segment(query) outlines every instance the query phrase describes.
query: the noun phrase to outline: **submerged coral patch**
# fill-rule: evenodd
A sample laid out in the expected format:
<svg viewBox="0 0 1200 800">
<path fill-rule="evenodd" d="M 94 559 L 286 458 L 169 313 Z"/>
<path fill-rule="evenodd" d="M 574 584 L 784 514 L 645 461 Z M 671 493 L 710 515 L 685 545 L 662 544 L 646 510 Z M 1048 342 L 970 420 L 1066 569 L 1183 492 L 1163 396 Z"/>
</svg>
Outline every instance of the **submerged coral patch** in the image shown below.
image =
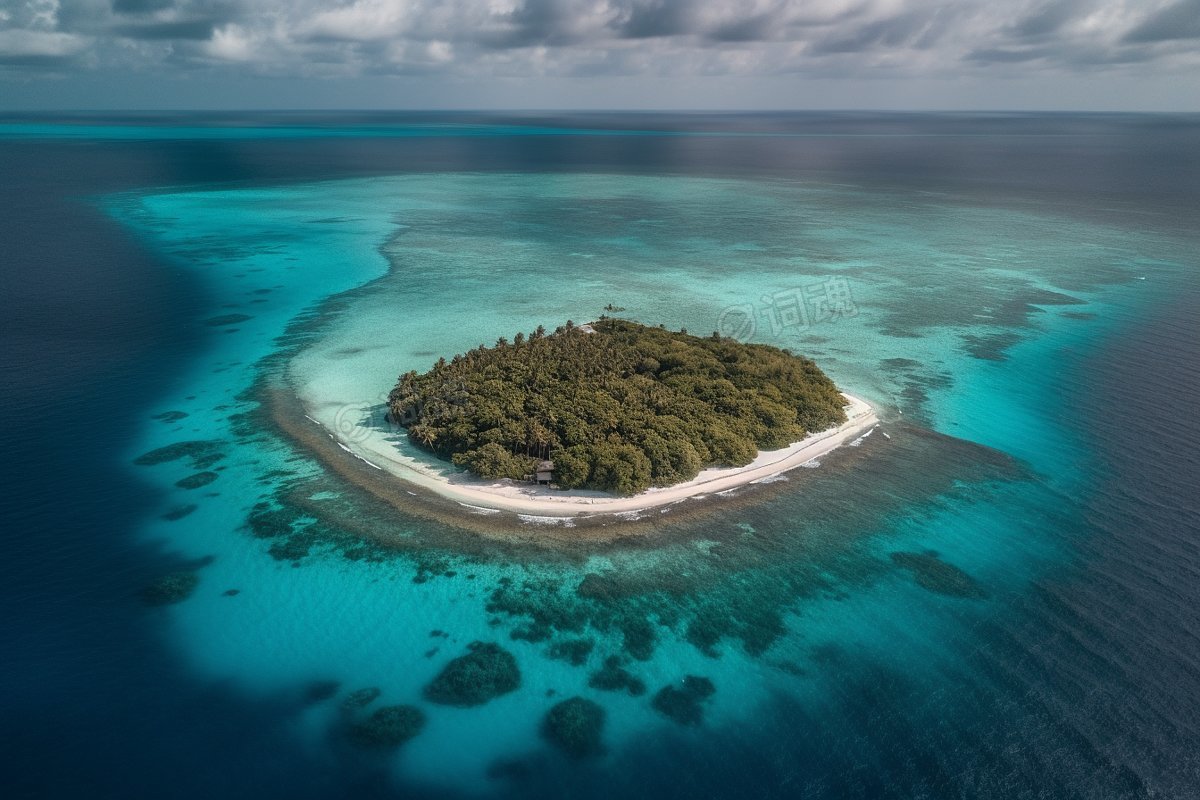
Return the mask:
<svg viewBox="0 0 1200 800">
<path fill-rule="evenodd" d="M 252 319 L 252 316 L 244 314 L 236 314 L 231 314 L 216 316 L 205 320 L 206 325 L 212 327 L 219 327 L 237 324 Z"/>
<path fill-rule="evenodd" d="M 974 578 L 958 567 L 944 561 L 935 553 L 894 552 L 889 556 L 895 564 L 911 572 L 916 583 L 929 591 L 951 597 L 966 598 L 981 598 L 987 594 Z"/>
<path fill-rule="evenodd" d="M 409 705 L 396 705 L 378 709 L 366 719 L 352 724 L 348 731 L 348 737 L 352 743 L 362 747 L 375 748 L 390 748 L 399 746 L 418 735 L 425 726 L 426 716 L 419 708 Z"/>
<path fill-rule="evenodd" d="M 425 698 L 434 703 L 463 707 L 477 706 L 519 688 L 521 679 L 517 663 L 513 655 L 496 644 L 476 641 L 468 645 L 468 653 L 450 661 L 424 691 Z"/>
<path fill-rule="evenodd" d="M 188 516 L 197 510 L 198 506 L 194 504 L 188 504 L 176 507 L 161 515 L 161 518 L 167 521 L 177 521 Z"/>
<path fill-rule="evenodd" d="M 305 693 L 305 699 L 310 703 L 317 703 L 330 699 L 336 695 L 340 688 L 340 683 L 333 680 L 320 680 L 314 682 L 309 685 Z"/>
<path fill-rule="evenodd" d="M 175 485 L 183 489 L 192 490 L 203 487 L 212 483 L 219 477 L 218 473 L 210 471 L 203 471 L 186 477 L 177 481 Z"/>
<path fill-rule="evenodd" d="M 150 584 L 143 589 L 141 595 L 147 605 L 158 606 L 171 604 L 180 602 L 188 598 L 199 584 L 199 576 L 194 572 L 182 571 L 165 575 Z"/>
<path fill-rule="evenodd" d="M 584 665 L 595 646 L 595 641 L 589 638 L 564 639 L 554 643 L 548 648 L 547 653 L 551 658 L 566 661 L 574 666 L 580 666 Z"/>
<path fill-rule="evenodd" d="M 716 691 L 713 683 L 708 678 L 690 675 L 683 678 L 680 686 L 665 686 L 653 697 L 652 706 L 656 710 L 678 724 L 692 727 L 700 725 L 703 721 L 704 703 Z"/>
<path fill-rule="evenodd" d="M 593 701 L 577 696 L 560 702 L 548 711 L 541 724 L 541 735 L 549 742 L 571 757 L 581 758 L 600 754 L 603 750 L 602 741 L 605 713 L 602 707 Z"/>
<path fill-rule="evenodd" d="M 367 687 L 348 693 L 342 702 L 342 708 L 346 710 L 354 710 L 366 707 L 381 695 L 381 690 L 376 687 Z"/>
<path fill-rule="evenodd" d="M 134 459 L 133 463 L 140 466 L 153 466 L 187 458 L 194 469 L 200 470 L 208 468 L 224 457 L 219 451 L 219 442 L 207 440 L 191 440 L 176 443 L 151 450 Z"/>
<path fill-rule="evenodd" d="M 604 691 L 624 691 L 633 696 L 639 696 L 645 693 L 646 687 L 644 682 L 624 668 L 618 656 L 609 656 L 605 661 L 603 667 L 589 677 L 588 685 L 592 688 Z"/>
</svg>

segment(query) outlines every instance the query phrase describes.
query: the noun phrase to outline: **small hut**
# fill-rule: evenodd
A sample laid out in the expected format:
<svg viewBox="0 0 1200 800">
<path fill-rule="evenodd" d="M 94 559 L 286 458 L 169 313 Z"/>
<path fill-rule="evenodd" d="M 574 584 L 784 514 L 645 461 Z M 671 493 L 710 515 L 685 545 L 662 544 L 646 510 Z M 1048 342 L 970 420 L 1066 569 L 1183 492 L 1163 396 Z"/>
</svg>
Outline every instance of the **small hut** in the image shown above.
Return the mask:
<svg viewBox="0 0 1200 800">
<path fill-rule="evenodd" d="M 552 460 L 543 460 L 538 463 L 535 475 L 535 482 L 539 484 L 550 484 L 553 479 L 553 475 L 554 465 Z"/>
</svg>

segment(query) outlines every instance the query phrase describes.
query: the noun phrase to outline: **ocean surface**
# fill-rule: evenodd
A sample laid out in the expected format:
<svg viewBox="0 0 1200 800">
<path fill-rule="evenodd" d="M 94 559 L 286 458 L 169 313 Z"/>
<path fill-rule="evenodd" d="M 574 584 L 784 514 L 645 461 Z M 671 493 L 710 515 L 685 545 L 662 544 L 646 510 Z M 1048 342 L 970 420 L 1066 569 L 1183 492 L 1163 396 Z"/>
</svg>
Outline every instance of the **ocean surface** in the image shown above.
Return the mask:
<svg viewBox="0 0 1200 800">
<path fill-rule="evenodd" d="M 0 523 L 0 740 L 6 797 L 1039 798 L 1200 798 L 1200 116 L 823 114 L 757 115 L 172 115 L 0 117 L 0 364 L 4 498 Z M 302 416 L 304 407 L 330 409 L 341 436 L 380 422 L 380 405 L 399 373 L 519 331 L 596 318 L 610 305 L 633 320 L 777 345 L 811 356 L 841 387 L 875 405 L 882 423 L 868 436 L 778 480 L 630 517 L 627 537 L 605 542 L 545 520 L 378 499 L 355 476 L 366 469 Z M 517 687 L 476 705 L 446 704 L 426 688 L 478 641 L 512 654 L 502 677 Z M 597 745 L 582 757 L 563 750 L 546 720 L 555 704 L 578 696 L 601 710 L 571 731 Z M 375 711 L 392 705 L 418 708 L 420 731 L 398 746 L 363 744 Z M 279 417 L 313 431 L 297 439 Z"/>
</svg>

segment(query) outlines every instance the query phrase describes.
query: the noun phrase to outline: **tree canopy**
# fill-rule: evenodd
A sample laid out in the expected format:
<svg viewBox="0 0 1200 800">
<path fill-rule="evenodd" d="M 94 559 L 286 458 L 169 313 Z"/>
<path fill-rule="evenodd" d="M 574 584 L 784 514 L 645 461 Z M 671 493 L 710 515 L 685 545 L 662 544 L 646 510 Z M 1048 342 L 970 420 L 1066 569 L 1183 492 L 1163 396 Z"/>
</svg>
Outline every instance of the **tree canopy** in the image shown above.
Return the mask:
<svg viewBox="0 0 1200 800">
<path fill-rule="evenodd" d="M 584 329 L 569 322 L 548 335 L 543 328 L 439 361 L 427 373 L 405 372 L 389 396 L 389 411 L 415 444 L 482 477 L 522 479 L 534 471 L 540 459 L 553 459 L 555 484 L 563 488 L 590 488 L 620 494 L 634 494 L 652 486 L 666 486 L 689 480 L 706 466 L 743 466 L 761 450 L 773 450 L 845 421 L 844 400 L 832 381 L 810 360 L 772 346 L 743 343 L 716 335 L 704 338 L 622 320 L 602 318 Z"/>
</svg>

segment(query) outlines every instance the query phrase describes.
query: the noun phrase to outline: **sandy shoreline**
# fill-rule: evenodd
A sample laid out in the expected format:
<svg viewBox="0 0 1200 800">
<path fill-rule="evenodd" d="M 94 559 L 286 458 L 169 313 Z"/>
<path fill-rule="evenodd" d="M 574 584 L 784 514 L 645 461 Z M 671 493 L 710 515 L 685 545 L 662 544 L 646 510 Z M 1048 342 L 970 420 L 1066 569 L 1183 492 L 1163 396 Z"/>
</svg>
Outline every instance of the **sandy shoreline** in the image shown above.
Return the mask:
<svg viewBox="0 0 1200 800">
<path fill-rule="evenodd" d="M 378 413 L 362 412 L 357 419 L 348 419 L 344 404 L 313 402 L 315 398 L 301 398 L 309 422 L 320 427 L 344 451 L 380 471 L 462 505 L 465 512 L 485 513 L 508 512 L 532 518 L 556 519 L 615 515 L 636 517 L 638 512 L 733 489 L 747 484 L 767 481 L 789 470 L 808 464 L 847 442 L 862 436 L 879 424 L 873 409 L 862 400 L 847 394 L 847 421 L 838 427 L 819 432 L 780 450 L 760 452 L 750 464 L 739 468 L 705 469 L 694 480 L 664 488 L 654 488 L 630 497 L 616 497 L 598 492 L 577 490 L 565 491 L 516 482 L 486 480 L 434 461 L 409 443 L 403 430 L 379 424 Z"/>
</svg>

